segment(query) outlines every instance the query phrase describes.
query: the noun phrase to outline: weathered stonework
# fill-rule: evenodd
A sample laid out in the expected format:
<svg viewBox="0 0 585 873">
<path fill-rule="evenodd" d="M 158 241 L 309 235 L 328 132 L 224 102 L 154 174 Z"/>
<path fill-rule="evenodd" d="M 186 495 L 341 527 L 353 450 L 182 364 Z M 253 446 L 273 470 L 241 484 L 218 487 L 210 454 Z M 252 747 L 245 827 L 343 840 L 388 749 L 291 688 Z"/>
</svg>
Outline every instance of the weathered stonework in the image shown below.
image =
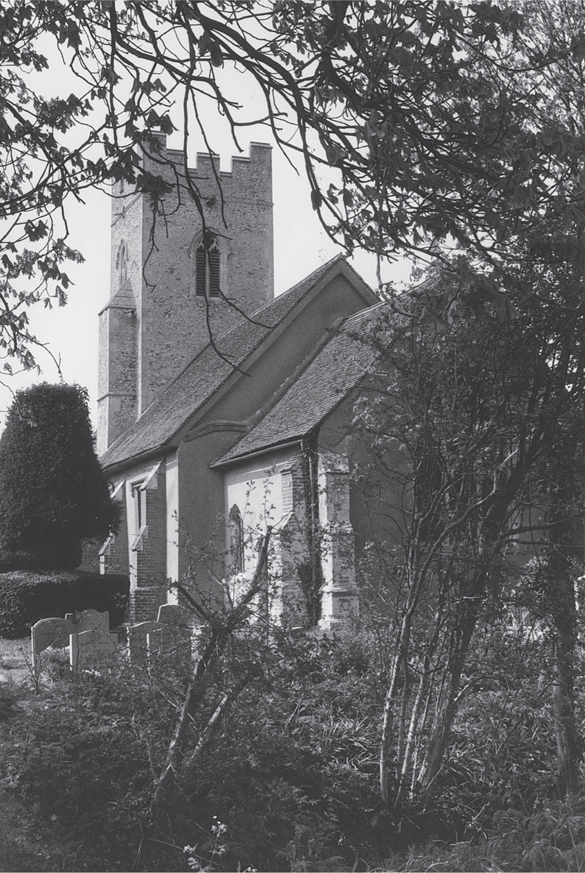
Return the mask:
<svg viewBox="0 0 585 873">
<path fill-rule="evenodd" d="M 155 216 L 145 196 L 126 191 L 120 182 L 113 189 L 111 286 L 113 295 L 100 316 L 98 452 L 103 452 L 147 407 L 167 383 L 176 376 L 209 340 L 209 331 L 216 337 L 234 322 L 239 308 L 248 314 L 273 298 L 273 253 L 271 147 L 252 143 L 249 158 L 233 157 L 231 172 L 220 171 L 218 157 L 198 153 L 196 168 L 187 171 L 205 204 L 205 229 L 215 234 L 221 253 L 221 297 L 204 297 L 195 295 L 195 249 L 204 229 L 203 222 L 186 183 L 183 152 L 167 149 L 164 138 L 160 139 L 160 152 L 175 165 L 179 181 L 178 192 L 172 169 L 147 156 L 144 161 L 145 170 L 165 176 L 174 188 L 161 202 L 162 215 Z"/>
<path fill-rule="evenodd" d="M 351 484 L 347 455 L 324 451 L 319 455 L 319 516 L 323 534 L 321 544 L 321 563 L 324 579 L 322 598 L 322 618 L 320 624 L 324 629 L 334 629 L 341 625 L 347 625 L 353 618 L 357 618 L 359 607 L 359 594 L 356 582 L 355 563 L 355 536 L 350 520 L 350 504 Z"/>
</svg>

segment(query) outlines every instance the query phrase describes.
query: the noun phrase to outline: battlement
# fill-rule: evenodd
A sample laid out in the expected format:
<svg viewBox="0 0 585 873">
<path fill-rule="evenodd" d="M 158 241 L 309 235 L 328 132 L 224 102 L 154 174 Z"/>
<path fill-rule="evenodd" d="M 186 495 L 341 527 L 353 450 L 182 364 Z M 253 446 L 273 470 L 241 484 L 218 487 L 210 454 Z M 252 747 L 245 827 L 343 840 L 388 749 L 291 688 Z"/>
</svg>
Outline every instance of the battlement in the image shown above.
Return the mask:
<svg viewBox="0 0 585 873">
<path fill-rule="evenodd" d="M 222 170 L 220 164 L 220 157 L 217 153 L 197 152 L 195 166 L 188 166 L 188 173 L 192 180 L 201 186 L 200 182 L 208 182 L 217 187 L 217 179 L 222 189 L 225 184 L 233 197 L 241 186 L 245 196 L 260 200 L 272 200 L 272 145 L 265 143 L 251 142 L 248 155 L 237 155 L 230 157 L 230 170 Z M 155 138 L 160 146 L 152 157 L 145 155 L 144 166 L 151 172 L 175 181 L 174 173 L 168 165 L 169 161 L 176 166 L 179 177 L 183 176 L 185 163 L 185 152 L 181 149 L 167 148 L 167 135 L 157 134 Z M 118 182 L 113 187 L 112 215 L 113 219 L 135 202 L 137 195 L 135 191 L 125 187 L 125 182 Z"/>
<path fill-rule="evenodd" d="M 270 161 L 272 149 L 271 144 L 251 142 L 248 155 L 236 155 L 231 157 L 230 164 L 230 170 L 223 170 L 220 166 L 220 157 L 217 153 L 197 152 L 195 166 L 188 168 L 189 173 L 195 176 L 206 175 L 215 168 L 221 177 L 231 178 L 243 169 L 248 169 L 255 166 L 263 166 Z M 184 166 L 184 150 L 167 148 L 165 144 L 163 151 L 167 158 L 180 165 Z"/>
<path fill-rule="evenodd" d="M 229 170 L 221 169 L 220 157 L 217 153 L 197 152 L 195 166 L 188 166 L 188 173 L 194 180 L 213 179 L 219 178 L 220 182 L 231 183 L 235 188 L 240 180 L 247 182 L 253 175 L 259 185 L 258 192 L 261 194 L 264 181 L 271 194 L 271 162 L 272 146 L 266 143 L 251 142 L 249 148 L 248 155 L 236 155 L 231 157 Z M 185 150 L 168 148 L 166 144 L 167 136 L 159 136 L 158 140 L 161 146 L 155 158 L 170 161 L 176 165 L 181 176 L 185 163 Z M 150 168 L 154 173 L 158 161 L 154 159 Z M 164 174 L 164 168 L 158 163 L 158 172 Z"/>
<path fill-rule="evenodd" d="M 167 136 L 159 135 L 142 161 L 145 171 L 162 176 L 169 184 L 169 190 L 161 199 L 158 212 L 153 212 L 147 195 L 121 182 L 114 186 L 112 202 L 111 299 L 102 312 L 100 348 L 101 448 L 111 443 L 209 340 L 210 329 L 216 336 L 228 329 L 239 312 L 251 313 L 273 298 L 273 240 L 271 146 L 252 142 L 248 155 L 233 156 L 228 171 L 221 169 L 219 155 L 199 152 L 194 167 L 185 168 L 185 152 L 167 147 Z M 218 264 L 220 294 L 211 293 L 206 270 L 197 254 L 204 229 L 213 235 Z M 194 199 L 187 183 L 186 173 L 200 197 Z"/>
</svg>

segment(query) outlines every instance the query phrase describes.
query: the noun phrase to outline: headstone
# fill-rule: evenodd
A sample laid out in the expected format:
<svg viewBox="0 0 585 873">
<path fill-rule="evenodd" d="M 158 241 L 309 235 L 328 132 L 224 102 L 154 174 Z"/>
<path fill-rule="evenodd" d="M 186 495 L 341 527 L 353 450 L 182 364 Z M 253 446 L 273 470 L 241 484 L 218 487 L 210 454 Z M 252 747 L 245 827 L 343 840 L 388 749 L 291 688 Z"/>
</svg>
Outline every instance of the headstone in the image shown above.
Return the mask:
<svg viewBox="0 0 585 873">
<path fill-rule="evenodd" d="M 153 638 L 153 647 L 152 651 L 156 651 L 162 654 L 172 651 L 176 652 L 189 642 L 191 634 L 191 630 L 186 620 L 184 610 L 179 606 L 175 604 L 163 604 L 159 607 L 158 614 L 158 621 L 162 627 L 162 631 L 159 635 L 159 643 L 155 643 Z"/>
<path fill-rule="evenodd" d="M 39 665 L 39 657 L 42 651 L 49 647 L 62 648 L 66 647 L 69 643 L 70 635 L 75 632 L 75 625 L 66 618 L 55 618 L 40 619 L 31 629 L 31 644 L 33 669 L 38 669 Z"/>
<path fill-rule="evenodd" d="M 156 655 L 160 655 L 162 651 L 164 628 L 160 626 L 158 629 L 154 629 L 147 633 L 146 640 L 147 653 L 149 658 Z"/>
<path fill-rule="evenodd" d="M 175 604 L 163 604 L 159 607 L 157 619 L 160 623 L 177 627 L 180 627 L 186 625 L 181 607 Z"/>
<path fill-rule="evenodd" d="M 70 665 L 73 670 L 98 669 L 112 665 L 117 653 L 117 634 L 111 634 L 98 627 L 70 635 Z"/>
<path fill-rule="evenodd" d="M 130 659 L 131 664 L 145 664 L 150 651 L 148 640 L 150 634 L 161 630 L 162 626 L 160 622 L 156 621 L 146 621 L 128 627 L 127 632 L 127 640 Z"/>
<path fill-rule="evenodd" d="M 40 620 L 31 629 L 31 644 L 33 669 L 38 669 L 40 665 L 39 658 L 41 653 L 49 647 L 64 648 L 69 645 L 71 635 L 98 628 L 107 634 L 109 630 L 109 612 L 99 612 L 93 609 L 87 609 L 76 615 L 68 612 L 63 619 L 55 617 Z"/>
<path fill-rule="evenodd" d="M 109 631 L 109 615 L 108 611 L 102 612 L 92 609 L 86 609 L 77 615 L 75 622 L 77 634 L 90 630 L 99 628 L 107 634 Z"/>
</svg>

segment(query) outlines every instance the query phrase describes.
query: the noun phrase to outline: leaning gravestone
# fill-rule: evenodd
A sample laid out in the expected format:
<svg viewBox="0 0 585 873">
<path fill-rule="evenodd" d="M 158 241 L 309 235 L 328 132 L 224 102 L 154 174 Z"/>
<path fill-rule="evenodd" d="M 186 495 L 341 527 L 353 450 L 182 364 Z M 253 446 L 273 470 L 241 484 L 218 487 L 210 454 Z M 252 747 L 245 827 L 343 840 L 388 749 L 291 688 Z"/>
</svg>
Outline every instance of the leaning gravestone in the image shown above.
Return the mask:
<svg viewBox="0 0 585 873">
<path fill-rule="evenodd" d="M 116 634 L 112 634 L 98 627 L 70 635 L 70 664 L 72 670 L 98 669 L 112 665 L 116 656 L 118 639 Z"/>
<path fill-rule="evenodd" d="M 69 644 L 69 639 L 75 628 L 74 624 L 70 620 L 59 618 L 49 618 L 38 621 L 31 629 L 31 644 L 33 668 L 38 668 L 39 664 L 39 657 L 42 651 L 50 647 L 63 648 Z"/>
<path fill-rule="evenodd" d="M 73 613 L 67 613 L 64 618 L 49 618 L 38 621 L 31 629 L 31 644 L 33 669 L 38 670 L 40 666 L 40 654 L 49 647 L 64 648 L 70 644 L 70 637 L 94 629 L 99 629 L 107 634 L 109 630 L 109 612 L 101 613 L 93 609 L 88 609 L 79 613 L 76 618 Z"/>
</svg>

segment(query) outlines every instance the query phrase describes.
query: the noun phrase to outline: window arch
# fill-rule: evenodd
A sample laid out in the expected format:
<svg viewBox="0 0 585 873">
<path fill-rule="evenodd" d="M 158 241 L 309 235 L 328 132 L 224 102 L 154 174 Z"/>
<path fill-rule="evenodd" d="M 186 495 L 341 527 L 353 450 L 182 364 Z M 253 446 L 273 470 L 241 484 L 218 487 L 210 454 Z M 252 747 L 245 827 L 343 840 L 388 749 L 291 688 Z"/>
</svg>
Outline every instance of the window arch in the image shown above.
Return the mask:
<svg viewBox="0 0 585 873">
<path fill-rule="evenodd" d="M 121 287 L 128 278 L 128 256 L 126 244 L 123 240 L 118 249 L 116 257 L 116 268 L 118 279 L 118 287 Z"/>
<path fill-rule="evenodd" d="M 229 548 L 232 567 L 232 572 L 236 574 L 244 571 L 245 567 L 245 553 L 244 530 L 242 515 L 237 505 L 233 505 L 229 514 Z"/>
<path fill-rule="evenodd" d="M 217 238 L 211 234 L 204 234 L 195 249 L 195 291 L 198 296 L 217 297 L 221 296 L 221 256 L 219 244 Z"/>
</svg>

